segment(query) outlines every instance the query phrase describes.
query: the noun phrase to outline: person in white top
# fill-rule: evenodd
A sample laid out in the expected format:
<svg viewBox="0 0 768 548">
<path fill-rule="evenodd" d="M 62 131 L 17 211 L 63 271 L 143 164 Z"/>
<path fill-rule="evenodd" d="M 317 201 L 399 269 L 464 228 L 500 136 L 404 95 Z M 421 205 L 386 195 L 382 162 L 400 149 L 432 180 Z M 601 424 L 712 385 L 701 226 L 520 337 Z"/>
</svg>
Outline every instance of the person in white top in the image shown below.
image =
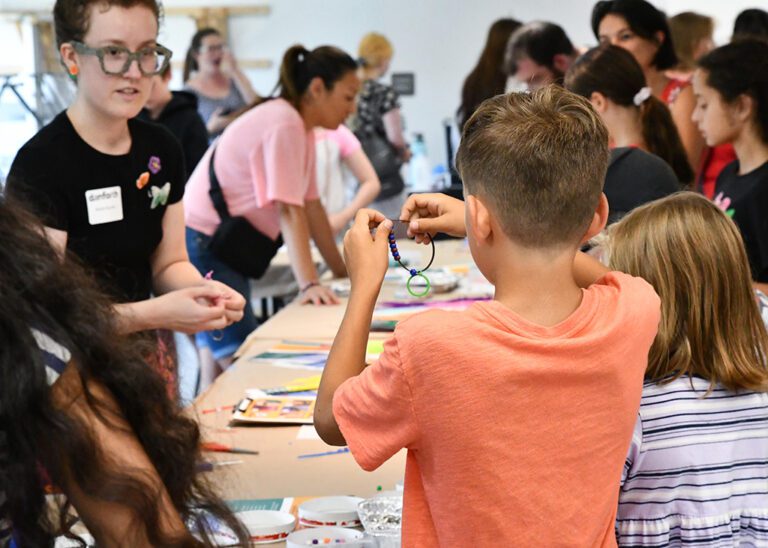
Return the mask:
<svg viewBox="0 0 768 548">
<path fill-rule="evenodd" d="M 316 157 L 316 176 L 319 195 L 328 215 L 333 234 L 338 235 L 349 224 L 358 210 L 367 206 L 376 198 L 380 189 L 380 181 L 371 163 L 364 152 L 358 139 L 346 126 L 340 125 L 335 131 L 322 128 L 315 128 Z M 355 192 L 350 174 L 360 183 Z"/>
</svg>

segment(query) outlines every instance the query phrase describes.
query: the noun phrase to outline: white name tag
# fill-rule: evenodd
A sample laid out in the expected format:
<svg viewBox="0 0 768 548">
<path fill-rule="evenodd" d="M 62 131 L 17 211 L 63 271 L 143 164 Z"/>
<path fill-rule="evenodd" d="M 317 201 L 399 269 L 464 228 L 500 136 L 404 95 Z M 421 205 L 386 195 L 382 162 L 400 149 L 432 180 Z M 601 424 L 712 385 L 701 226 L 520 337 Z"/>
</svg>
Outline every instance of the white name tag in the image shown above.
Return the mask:
<svg viewBox="0 0 768 548">
<path fill-rule="evenodd" d="M 87 206 L 89 223 L 93 225 L 103 224 L 123 220 L 123 214 L 121 188 L 118 186 L 104 188 L 91 190 L 85 193 L 85 197 Z"/>
</svg>

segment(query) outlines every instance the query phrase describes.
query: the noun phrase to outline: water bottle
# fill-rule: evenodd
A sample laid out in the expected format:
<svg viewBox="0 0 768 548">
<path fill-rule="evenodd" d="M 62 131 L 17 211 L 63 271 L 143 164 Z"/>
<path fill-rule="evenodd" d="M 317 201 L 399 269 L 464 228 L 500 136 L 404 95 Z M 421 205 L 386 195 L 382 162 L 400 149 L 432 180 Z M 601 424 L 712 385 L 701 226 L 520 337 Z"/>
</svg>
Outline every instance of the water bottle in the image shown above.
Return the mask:
<svg viewBox="0 0 768 548">
<path fill-rule="evenodd" d="M 432 171 L 427 154 L 425 142 L 422 134 L 416 133 L 411 148 L 412 155 L 409 161 L 409 183 L 413 192 L 429 192 L 432 188 Z"/>
<path fill-rule="evenodd" d="M 444 164 L 438 164 L 433 168 L 432 173 L 432 191 L 441 191 L 448 188 L 450 185 L 450 175 Z"/>
</svg>

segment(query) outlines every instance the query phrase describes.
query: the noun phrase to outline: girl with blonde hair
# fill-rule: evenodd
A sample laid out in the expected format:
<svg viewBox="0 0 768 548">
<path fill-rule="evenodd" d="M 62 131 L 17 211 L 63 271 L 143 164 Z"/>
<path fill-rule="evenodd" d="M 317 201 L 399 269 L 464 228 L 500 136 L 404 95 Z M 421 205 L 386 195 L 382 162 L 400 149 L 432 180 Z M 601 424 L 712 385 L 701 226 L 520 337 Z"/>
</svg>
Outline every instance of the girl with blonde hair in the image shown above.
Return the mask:
<svg viewBox="0 0 768 548">
<path fill-rule="evenodd" d="M 637 208 L 609 229 L 607 244 L 609 268 L 644 278 L 652 285 L 662 300 L 660 328 L 649 354 L 642 400 L 622 479 L 617 518 L 618 545 L 647 546 L 675 546 L 695 541 L 698 546 L 768 545 L 768 366 L 768 335 L 757 304 L 766 305 L 766 296 L 752 289 L 749 262 L 738 230 L 727 214 L 698 193 L 682 192 Z"/>
</svg>

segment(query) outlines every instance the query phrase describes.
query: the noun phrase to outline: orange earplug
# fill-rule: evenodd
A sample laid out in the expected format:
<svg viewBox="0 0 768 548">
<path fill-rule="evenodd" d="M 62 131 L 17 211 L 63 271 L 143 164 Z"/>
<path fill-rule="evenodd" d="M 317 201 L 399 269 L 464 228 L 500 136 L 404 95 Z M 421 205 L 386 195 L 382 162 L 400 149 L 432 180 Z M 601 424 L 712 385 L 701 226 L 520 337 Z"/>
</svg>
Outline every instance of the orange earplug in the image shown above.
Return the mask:
<svg viewBox="0 0 768 548">
<path fill-rule="evenodd" d="M 69 67 L 69 74 L 72 76 L 76 76 L 79 74 L 79 70 L 77 66 L 78 65 L 73 65 Z"/>
</svg>

